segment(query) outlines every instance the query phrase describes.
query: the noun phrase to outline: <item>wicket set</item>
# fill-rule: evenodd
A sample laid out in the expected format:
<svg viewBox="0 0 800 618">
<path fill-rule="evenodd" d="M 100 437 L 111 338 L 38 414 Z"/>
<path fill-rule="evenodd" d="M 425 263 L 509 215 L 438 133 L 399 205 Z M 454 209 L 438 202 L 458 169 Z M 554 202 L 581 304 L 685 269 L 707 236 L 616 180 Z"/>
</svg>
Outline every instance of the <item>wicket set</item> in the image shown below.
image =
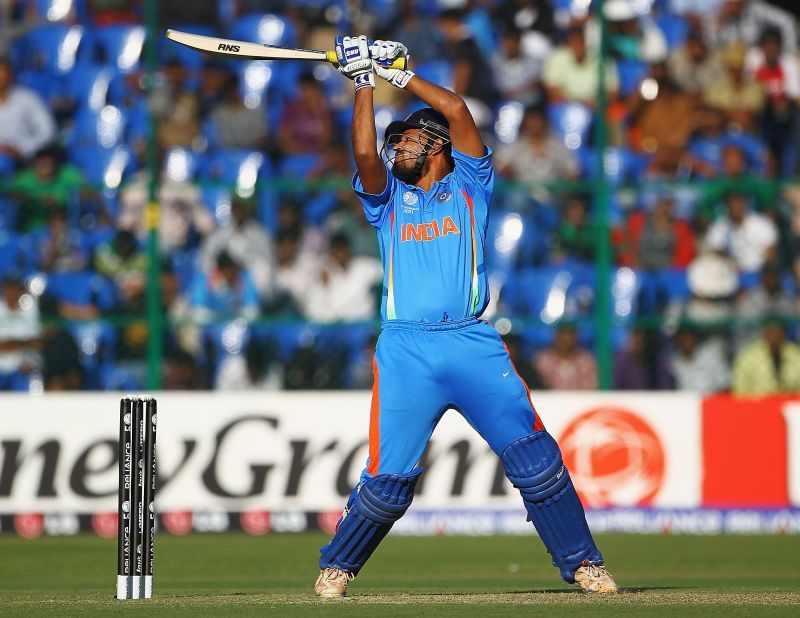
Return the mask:
<svg viewBox="0 0 800 618">
<path fill-rule="evenodd" d="M 117 599 L 152 598 L 155 537 L 156 441 L 157 406 L 153 397 L 125 395 L 120 402 L 118 526 L 118 554 Z"/>
</svg>

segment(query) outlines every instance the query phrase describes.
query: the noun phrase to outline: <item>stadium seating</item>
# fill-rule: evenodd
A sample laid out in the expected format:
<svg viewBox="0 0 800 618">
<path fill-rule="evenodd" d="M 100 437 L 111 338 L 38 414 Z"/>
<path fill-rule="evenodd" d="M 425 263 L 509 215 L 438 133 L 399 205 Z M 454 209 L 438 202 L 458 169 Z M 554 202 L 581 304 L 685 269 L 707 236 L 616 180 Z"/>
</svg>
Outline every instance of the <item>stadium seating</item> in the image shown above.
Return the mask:
<svg viewBox="0 0 800 618">
<path fill-rule="evenodd" d="M 97 150 L 112 150 L 125 144 L 126 117 L 121 109 L 113 106 L 106 106 L 98 110 L 84 108 L 75 115 L 73 126 L 68 139 L 67 149 L 71 159 L 84 169 L 92 164 L 92 158 Z"/>
<path fill-rule="evenodd" d="M 117 338 L 116 329 L 110 324 L 98 321 L 72 325 L 69 329 L 78 346 L 79 358 L 85 377 L 85 388 L 92 390 L 98 390 L 106 388 L 106 373 L 113 364 L 112 357 Z"/>
<path fill-rule="evenodd" d="M 10 47 L 16 82 L 37 92 L 52 109 L 67 158 L 99 192 L 76 192 L 67 199 L 70 242 L 76 237 L 89 265 L 97 248 L 115 237 L 120 188 L 144 163 L 144 147 L 152 121 L 140 78 L 146 32 L 142 25 L 96 26 L 87 18 L 87 0 L 20 0 L 38 18 Z M 563 216 L 561 193 L 537 195 L 498 182 L 488 225 L 484 264 L 499 295 L 499 315 L 512 319 L 527 348 L 537 350 L 551 343 L 557 323 L 575 319 L 583 345 L 596 343 L 596 268 L 579 262 L 553 263 L 555 242 Z M 278 231 L 279 205 L 293 200 L 302 205 L 303 223 L 327 233 L 328 214 L 341 203 L 334 191 L 311 191 L 301 182 L 320 161 L 320 154 L 286 155 L 273 141 L 267 150 L 222 149 L 209 116 L 216 94 L 199 91 L 200 77 L 209 57 L 159 36 L 157 44 L 160 63 L 176 62 L 187 69 L 186 87 L 200 95 L 202 135 L 191 147 L 159 150 L 165 174 L 174 181 L 195 183 L 217 226 L 229 223 L 233 195 L 254 199 L 257 219 L 272 234 Z M 650 182 L 649 157 L 625 146 L 611 146 L 601 155 L 591 149 L 594 107 L 572 102 L 548 103 L 546 111 L 554 132 L 580 161 L 583 178 L 591 182 L 603 177 L 609 186 L 611 223 L 622 223 L 632 209 L 648 209 L 666 190 Z M 300 75 L 309 70 L 321 85 L 333 112 L 337 148 L 349 149 L 352 85 L 327 63 L 252 61 L 216 58 L 213 63 L 238 76 L 244 103 L 265 113 L 273 139 L 285 104 L 294 97 Z M 249 341 L 276 346 L 278 359 L 286 364 L 311 343 L 322 353 L 343 354 L 346 377 L 362 358 L 372 330 L 362 325 L 313 325 L 298 321 L 203 329 L 204 368 L 213 376 L 225 355 L 242 354 Z M 250 13 L 258 3 L 215 0 L 221 14 L 218 25 L 168 24 L 178 30 L 282 46 L 298 46 L 316 38 L 316 17 L 341 12 L 342 20 L 349 18 L 345 1 L 301 0 L 292 4 L 292 15 Z M 615 267 L 609 275 L 613 347 L 621 348 L 638 317 L 660 316 L 669 304 L 690 297 L 686 270 L 670 269 L 654 273 Z M 119 325 L 65 323 L 79 347 L 88 387 L 136 390 L 145 387 L 144 359 L 117 360 L 113 349 L 123 341 Z M 25 277 L 38 272 L 42 243 L 49 239 L 50 229 L 21 233 L 19 200 L 5 194 L 0 197 L 0 273 L 18 271 Z M 96 305 L 102 312 L 114 311 L 118 298 L 113 282 L 89 270 L 77 273 L 43 273 L 46 314 L 52 314 L 59 301 Z M 751 174 L 766 174 L 767 146 L 758 133 L 730 132 L 718 138 L 694 137 L 689 151 L 720 170 L 723 150 L 730 143 L 742 148 Z M 191 231 L 186 245 L 162 255 L 185 297 L 201 269 L 199 257 L 200 235 Z M 485 140 L 495 148 L 517 140 L 525 105 L 512 99 L 493 103 L 494 133 Z M 689 22 L 671 13 L 669 1 L 639 2 L 662 31 L 671 51 L 684 43 Z M 399 3 L 388 0 L 365 0 L 359 8 L 369 13 L 374 32 L 393 30 Z M 705 185 L 688 184 L 668 189 L 678 217 L 691 219 Z M 622 97 L 635 92 L 650 68 L 641 60 L 616 60 Z M 453 64 L 446 59 L 414 62 L 416 74 L 445 86 L 453 86 Z M 388 124 L 420 103 L 398 98 L 391 107 L 375 101 L 378 147 Z M 636 143 L 626 139 L 636 120 L 621 111 L 610 120 L 620 131 L 613 144 Z M 554 0 L 557 29 L 577 8 L 585 9 L 586 1 Z M 0 179 L 6 180 L 22 166 L 0 154 Z M 417 3 L 423 19 L 432 20 L 442 7 L 441 3 Z M 759 284 L 759 273 L 741 273 L 740 290 L 752 289 Z M 279 190 L 270 181 L 294 178 L 297 188 Z M 785 173 L 792 173 L 797 152 L 790 152 L 782 162 Z M 301 39 L 295 23 L 297 11 L 307 11 Z M 480 42 L 500 39 L 500 30 L 483 30 Z M 480 6 L 465 21 L 485 26 Z M 796 282 L 787 271 L 783 287 L 796 294 Z M 104 207 L 111 213 L 111 222 L 100 218 Z M 665 180 L 691 180 L 688 173 Z"/>
<path fill-rule="evenodd" d="M 629 95 L 635 91 L 643 79 L 647 76 L 649 68 L 646 63 L 637 59 L 616 59 L 616 66 L 619 79 L 619 90 L 621 94 L 625 96 Z"/>
<path fill-rule="evenodd" d="M 593 118 L 591 109 L 587 106 L 580 103 L 569 102 L 551 104 L 548 108 L 548 116 L 554 129 L 569 149 L 576 150 L 586 145 L 588 141 Z"/>
<path fill-rule="evenodd" d="M 23 0 L 27 10 L 37 16 L 41 20 L 45 20 L 49 22 L 64 22 L 78 14 L 79 6 L 83 4 L 83 0 Z"/>
<path fill-rule="evenodd" d="M 0 233 L 11 231 L 15 230 L 17 225 L 19 210 L 19 203 L 15 200 L 4 196 L 0 196 Z M 0 173 L 0 177 L 2 177 L 2 173 Z"/>
<path fill-rule="evenodd" d="M 656 24 L 660 29 L 664 35 L 669 49 L 672 50 L 682 45 L 685 41 L 689 31 L 689 23 L 682 16 L 667 14 L 661 14 L 656 19 Z"/>
<path fill-rule="evenodd" d="M 53 107 L 57 104 L 62 93 L 59 80 L 54 76 L 38 71 L 25 71 L 20 73 L 16 77 L 16 83 L 21 86 L 29 89 L 38 94 L 46 105 Z"/>
<path fill-rule="evenodd" d="M 96 185 L 102 186 L 108 190 L 116 191 L 134 166 L 134 158 L 129 148 L 123 145 L 119 145 L 112 148 L 105 148 L 97 146 L 90 146 L 86 148 L 81 156 L 75 159 L 83 171 L 87 181 Z"/>
<path fill-rule="evenodd" d="M 83 56 L 84 60 L 88 62 L 97 62 L 114 68 L 122 74 L 134 72 L 140 68 L 146 35 L 146 30 L 144 26 L 134 25 L 115 25 L 92 29 L 88 34 Z"/>
<path fill-rule="evenodd" d="M 20 68 L 43 71 L 52 76 L 57 76 L 67 74 L 75 67 L 85 34 L 84 28 L 80 26 L 73 26 L 62 24 L 48 24 L 32 28 L 12 51 L 12 57 L 16 59 L 15 65 Z"/>
<path fill-rule="evenodd" d="M 63 93 L 74 105 L 78 110 L 86 108 L 93 110 L 99 110 L 109 103 L 109 89 L 114 76 L 114 71 L 110 67 L 92 64 L 80 64 L 62 78 L 64 84 L 62 88 Z"/>
<path fill-rule="evenodd" d="M 30 237 L 10 231 L 0 231 L 0 273 L 16 272 L 22 274 L 27 274 L 34 266 L 34 257 L 33 246 Z"/>
<path fill-rule="evenodd" d="M 165 153 L 162 170 L 166 177 L 175 182 L 188 182 L 197 178 L 203 165 L 202 156 L 189 149 L 181 147 L 175 147 L 170 149 Z"/>
<path fill-rule="evenodd" d="M 267 45 L 290 47 L 296 46 L 296 33 L 293 24 L 282 16 L 274 14 L 249 14 L 236 19 L 230 27 L 230 37 L 234 39 Z"/>
<path fill-rule="evenodd" d="M 92 305 L 101 311 L 106 312 L 112 309 L 116 302 L 116 294 L 113 284 L 107 279 L 92 271 L 79 271 L 73 272 L 52 273 L 47 276 L 44 293 L 57 301 L 62 301 L 77 305 Z"/>
</svg>

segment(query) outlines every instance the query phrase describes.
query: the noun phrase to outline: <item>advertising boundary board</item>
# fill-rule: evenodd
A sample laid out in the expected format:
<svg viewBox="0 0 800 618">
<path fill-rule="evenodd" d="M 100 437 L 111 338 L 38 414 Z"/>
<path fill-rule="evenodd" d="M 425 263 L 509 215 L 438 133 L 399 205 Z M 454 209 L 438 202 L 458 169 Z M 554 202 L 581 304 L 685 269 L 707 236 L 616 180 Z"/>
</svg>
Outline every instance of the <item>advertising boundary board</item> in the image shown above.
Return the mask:
<svg viewBox="0 0 800 618">
<path fill-rule="evenodd" d="M 565 460 L 588 511 L 589 523 L 598 531 L 720 533 L 799 533 L 800 398 L 749 400 L 676 393 L 544 393 L 534 394 L 533 399 L 547 429 L 560 441 Z M 369 393 L 159 393 L 159 526 L 162 531 L 175 533 L 241 530 L 254 534 L 331 529 L 360 472 L 368 451 Z M 115 527 L 117 393 L 61 395 L 3 395 L 0 407 L 13 420 L 0 425 L 0 533 L 17 533 L 27 537 L 92 530 L 100 534 Z M 447 412 L 420 464 L 425 468 L 413 506 L 396 527 L 394 534 L 530 534 L 518 494 L 504 478 L 497 457 L 455 411 Z M 769 471 L 769 482 L 730 483 L 731 460 L 749 444 L 762 460 L 741 473 L 755 479 Z"/>
</svg>

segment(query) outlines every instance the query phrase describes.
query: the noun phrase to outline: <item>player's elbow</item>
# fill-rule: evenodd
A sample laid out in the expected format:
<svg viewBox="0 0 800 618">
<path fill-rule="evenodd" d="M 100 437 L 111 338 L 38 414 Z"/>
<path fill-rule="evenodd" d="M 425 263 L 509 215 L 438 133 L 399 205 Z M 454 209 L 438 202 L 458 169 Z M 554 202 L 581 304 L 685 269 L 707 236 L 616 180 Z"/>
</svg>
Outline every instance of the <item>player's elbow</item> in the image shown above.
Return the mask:
<svg viewBox="0 0 800 618">
<path fill-rule="evenodd" d="M 354 144 L 353 152 L 354 158 L 358 167 L 373 165 L 380 161 L 380 159 L 374 145 L 366 145 L 358 146 Z"/>
<path fill-rule="evenodd" d="M 470 116 L 470 112 L 464 99 L 453 92 L 452 95 L 442 111 L 443 115 L 452 123 Z"/>
</svg>

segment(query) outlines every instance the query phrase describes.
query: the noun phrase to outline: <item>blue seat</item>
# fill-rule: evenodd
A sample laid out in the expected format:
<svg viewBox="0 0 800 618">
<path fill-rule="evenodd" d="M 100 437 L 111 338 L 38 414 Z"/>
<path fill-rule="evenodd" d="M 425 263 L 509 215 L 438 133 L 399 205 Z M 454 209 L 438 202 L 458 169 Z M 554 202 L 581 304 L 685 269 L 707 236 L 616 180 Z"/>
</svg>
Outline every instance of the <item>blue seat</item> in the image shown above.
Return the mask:
<svg viewBox="0 0 800 618">
<path fill-rule="evenodd" d="M 78 346 L 79 354 L 79 360 L 83 369 L 86 380 L 85 387 L 90 390 L 104 389 L 104 366 L 112 359 L 117 338 L 116 329 L 110 324 L 97 321 L 87 323 L 73 324 L 69 329 Z"/>
<path fill-rule="evenodd" d="M 202 201 L 209 211 L 214 217 L 218 225 L 227 223 L 230 219 L 232 199 L 232 192 L 227 186 L 204 185 L 201 190 Z"/>
<path fill-rule="evenodd" d="M 147 386 L 146 377 L 146 373 L 141 366 L 136 365 L 117 363 L 112 359 L 104 362 L 100 369 L 101 390 L 132 392 L 144 390 Z"/>
<path fill-rule="evenodd" d="M 109 102 L 109 89 L 114 76 L 113 69 L 101 65 L 87 64 L 79 64 L 67 75 L 62 78 L 63 82 L 62 91 L 66 97 L 70 99 L 78 109 L 87 108 L 94 110 L 99 110 Z"/>
<path fill-rule="evenodd" d="M 656 273 L 656 279 L 657 291 L 659 295 L 660 302 L 666 305 L 674 301 L 682 301 L 688 299 L 691 295 L 688 283 L 687 271 L 682 269 L 668 269 Z"/>
<path fill-rule="evenodd" d="M 124 144 L 126 125 L 126 117 L 122 110 L 113 106 L 106 106 L 98 110 L 84 109 L 76 114 L 73 128 L 68 139 L 68 150 L 71 160 L 82 165 L 98 149 L 112 150 Z"/>
<path fill-rule="evenodd" d="M 487 240 L 485 252 L 486 267 L 494 274 L 498 275 L 503 282 L 512 275 L 517 263 L 522 238 L 525 234 L 525 220 L 520 214 L 513 212 L 495 211 L 490 215 L 487 233 Z"/>
<path fill-rule="evenodd" d="M 62 88 L 59 80 L 49 73 L 37 70 L 26 70 L 16 76 L 15 80 L 17 84 L 28 88 L 38 94 L 46 105 L 50 106 L 57 102 L 62 95 Z"/>
<path fill-rule="evenodd" d="M 164 156 L 163 167 L 162 172 L 170 179 L 177 182 L 185 182 L 194 180 L 199 174 L 203 163 L 201 155 L 189 149 L 181 147 L 175 147 L 168 150 Z"/>
<path fill-rule="evenodd" d="M 87 61 L 108 65 L 123 74 L 131 73 L 139 69 L 142 57 L 146 35 L 146 28 L 138 25 L 113 25 L 94 29 L 88 37 L 85 54 L 81 54 Z"/>
<path fill-rule="evenodd" d="M 14 231 L 17 226 L 19 211 L 19 203 L 15 200 L 0 196 L 0 233 Z"/>
<path fill-rule="evenodd" d="M 649 69 L 647 63 L 636 59 L 617 59 L 616 62 L 617 73 L 619 78 L 619 86 L 620 94 L 624 95 L 628 95 L 632 93 L 636 90 L 643 79 L 647 76 Z"/>
<path fill-rule="evenodd" d="M 341 359 L 344 365 L 343 378 L 345 387 L 349 388 L 352 384 L 353 371 L 357 363 L 361 359 L 365 349 L 374 333 L 374 327 L 367 325 L 332 325 L 321 328 L 316 338 L 315 347 L 318 353 L 324 357 L 333 357 Z"/>
<path fill-rule="evenodd" d="M 660 28 L 666 40 L 669 50 L 673 50 L 685 43 L 689 30 L 689 23 L 682 16 L 667 13 L 657 16 L 655 23 Z"/>
<path fill-rule="evenodd" d="M 206 163 L 202 170 L 202 178 L 216 181 L 230 185 L 234 185 L 237 191 L 245 197 L 252 195 L 257 181 L 272 177 L 273 175 L 270 163 L 262 153 L 257 151 L 233 149 L 221 149 L 207 157 Z"/>
<path fill-rule="evenodd" d="M 608 147 L 603 158 L 603 169 L 608 182 L 615 185 L 641 180 L 647 168 L 648 158 L 624 147 Z M 582 166 L 585 178 L 597 179 L 598 175 L 597 152 L 593 149 L 581 151 Z"/>
<path fill-rule="evenodd" d="M 91 304 L 103 311 L 107 311 L 113 308 L 116 298 L 114 287 L 110 281 L 95 272 L 86 271 L 55 273 L 48 275 L 44 292 L 58 301 L 64 301 L 79 305 Z"/>
<path fill-rule="evenodd" d="M 12 157 L 5 154 L 0 154 L 0 178 L 12 175 L 15 169 L 15 161 Z"/>
<path fill-rule="evenodd" d="M 286 155 L 280 160 L 278 172 L 282 178 L 290 177 L 293 178 L 305 178 L 321 161 L 321 154 L 314 153 L 302 154 Z"/>
<path fill-rule="evenodd" d="M 200 270 L 198 250 L 174 250 L 169 255 L 169 264 L 177 279 L 179 288 L 182 294 L 186 294 L 190 291 L 192 284 Z"/>
<path fill-rule="evenodd" d="M 263 187 L 258 191 L 257 204 L 257 215 L 258 219 L 265 228 L 272 233 L 277 233 L 278 229 L 278 215 L 280 199 L 280 195 L 276 189 L 272 187 Z"/>
<path fill-rule="evenodd" d="M 293 24 L 282 16 L 274 14 L 248 14 L 236 19 L 231 26 L 230 31 L 231 38 L 250 42 L 276 46 L 293 47 L 296 42 L 296 33 Z"/>
<path fill-rule="evenodd" d="M 134 167 L 134 156 L 126 146 L 117 146 L 113 148 L 105 148 L 94 146 L 85 149 L 75 162 L 83 171 L 88 181 L 96 185 L 103 185 L 107 190 L 116 191 L 120 185 Z"/>
<path fill-rule="evenodd" d="M 104 244 L 112 242 L 117 232 L 113 227 L 98 227 L 92 230 L 84 230 L 80 232 L 84 247 L 90 255 L 99 247 Z"/>
<path fill-rule="evenodd" d="M 589 131 L 592 125 L 593 115 L 589 107 L 580 103 L 572 102 L 550 104 L 548 108 L 548 115 L 551 123 L 557 134 L 561 136 L 564 143 L 570 150 L 576 150 L 586 145 L 589 135 Z"/>
<path fill-rule="evenodd" d="M 271 86 L 275 80 L 278 69 L 278 62 L 267 60 L 251 60 L 247 61 L 239 61 L 234 68 L 239 78 L 240 93 L 243 100 L 248 107 L 255 108 L 263 105 Z"/>
<path fill-rule="evenodd" d="M 319 326 L 301 322 L 286 322 L 288 323 L 256 326 L 254 328 L 260 340 L 270 339 L 274 341 L 277 349 L 277 355 L 282 362 L 288 362 L 301 346 L 313 345 L 320 330 Z"/>
<path fill-rule="evenodd" d="M 34 261 L 34 253 L 32 240 L 30 236 L 8 231 L 0 231 L 0 273 L 15 271 L 21 274 L 26 274 L 35 266 Z"/>
<path fill-rule="evenodd" d="M 512 301 L 515 312 L 522 316 L 540 320 L 546 324 L 554 324 L 565 318 L 573 318 L 583 315 L 588 315 L 593 304 L 594 298 L 595 279 L 594 270 L 591 266 L 575 262 L 540 268 L 528 269 L 521 272 L 514 287 L 516 297 Z"/>
<path fill-rule="evenodd" d="M 740 271 L 739 276 L 739 287 L 740 291 L 748 290 L 759 286 L 761 278 L 761 275 L 759 271 Z"/>
<path fill-rule="evenodd" d="M 33 12 L 41 21 L 45 20 L 49 22 L 63 22 L 75 17 L 79 2 L 75 0 L 24 0 L 28 13 Z"/>
<path fill-rule="evenodd" d="M 204 349 L 207 353 L 206 362 L 211 369 L 211 374 L 215 375 L 220 363 L 227 357 L 244 354 L 253 332 L 251 327 L 244 320 L 233 320 L 226 323 L 213 324 L 204 326 L 202 330 L 202 336 L 204 343 Z"/>
<path fill-rule="evenodd" d="M 44 71 L 54 76 L 63 75 L 69 72 L 75 67 L 81 45 L 85 37 L 84 29 L 80 26 L 73 26 L 62 24 L 48 24 L 40 26 L 36 26 L 27 33 L 24 38 L 14 45 L 14 55 L 17 61 L 16 66 L 27 69 Z"/>
<path fill-rule="evenodd" d="M 510 143 L 515 141 L 518 137 L 525 109 L 524 105 L 517 101 L 508 101 L 499 105 L 497 109 L 496 118 L 494 125 L 494 132 L 502 143 Z"/>
<path fill-rule="evenodd" d="M 124 109 L 126 120 L 126 140 L 128 144 L 132 146 L 137 142 L 143 143 L 148 138 L 150 127 L 151 115 L 146 100 L 141 99 Z"/>
<path fill-rule="evenodd" d="M 612 276 L 611 288 L 612 296 L 611 300 L 613 317 L 618 321 L 630 321 L 638 315 L 643 282 L 641 273 L 637 270 L 627 267 L 621 267 L 614 270 Z"/>
<path fill-rule="evenodd" d="M 429 60 L 420 63 L 414 67 L 414 72 L 426 80 L 446 88 L 452 88 L 453 84 L 453 64 L 446 60 Z"/>
<path fill-rule="evenodd" d="M 217 0 L 217 8 L 218 16 L 221 22 L 226 25 L 230 25 L 235 20 L 237 12 L 237 0 Z"/>
</svg>

